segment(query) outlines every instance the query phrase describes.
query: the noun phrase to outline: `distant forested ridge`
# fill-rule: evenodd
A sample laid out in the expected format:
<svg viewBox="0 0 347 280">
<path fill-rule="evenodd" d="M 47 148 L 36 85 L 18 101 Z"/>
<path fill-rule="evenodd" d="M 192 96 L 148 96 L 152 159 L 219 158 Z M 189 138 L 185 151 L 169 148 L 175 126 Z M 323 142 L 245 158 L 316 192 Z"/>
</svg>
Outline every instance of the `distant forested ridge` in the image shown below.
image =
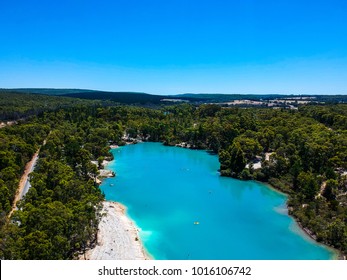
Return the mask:
<svg viewBox="0 0 347 280">
<path fill-rule="evenodd" d="M 110 101 L 115 103 L 141 105 L 153 105 L 164 104 L 168 102 L 164 100 L 168 98 L 179 101 L 182 98 L 175 96 L 166 96 L 150 94 L 138 92 L 113 92 L 93 90 L 75 89 L 12 89 L 10 90 L 2 90 L 5 93 L 30 94 L 35 94 L 37 98 L 40 98 L 39 95 L 43 95 L 54 97 L 60 96 L 65 98 L 65 101 L 73 101 L 73 98 L 88 100 L 104 100 Z M 201 99 L 192 98 L 188 97 L 183 99 L 186 101 L 198 101 Z M 63 101 L 64 99 L 59 99 Z"/>
<path fill-rule="evenodd" d="M 105 101 L 122 104 L 146 106 L 158 108 L 159 105 L 164 105 L 185 102 L 197 105 L 208 103 L 216 103 L 225 106 L 234 106 L 235 100 L 237 107 L 274 107 L 289 108 L 291 103 L 296 108 L 302 104 L 310 103 L 311 104 L 330 104 L 347 103 L 347 95 L 310 95 L 306 94 L 302 95 L 268 94 L 232 94 L 210 93 L 188 93 L 180 94 L 162 95 L 139 92 L 118 92 L 83 89 L 61 89 L 39 88 L 19 88 L 15 89 L 0 89 L 0 93 L 20 93 L 53 96 L 58 96 L 75 98 L 89 100 Z M 246 102 L 238 102 L 236 101 L 250 101 L 250 103 Z"/>
<path fill-rule="evenodd" d="M 347 129 L 346 120 L 347 104 L 331 105 L 301 105 L 298 110 L 265 108 L 224 108 L 216 104 L 182 104 L 152 108 L 86 102 L 76 98 L 76 103 L 62 107 L 57 96 L 57 106 L 28 117 L 14 125 L 0 128 L 0 201 L 1 219 L 0 242 L 0 258 L 11 259 L 72 259 L 95 243 L 100 207 L 103 196 L 95 181 L 98 171 L 92 160 L 100 162 L 105 158 L 109 158 L 109 144 L 123 145 L 126 140 L 137 141 L 141 140 L 161 142 L 165 145 L 177 145 L 194 149 L 204 149 L 219 155 L 221 175 L 246 180 L 253 179 L 269 183 L 289 195 L 288 207 L 290 212 L 310 234 L 318 240 L 347 253 Z M 31 176 L 31 188 L 15 213 L 7 220 L 17 185 L 25 164 L 41 145 L 39 162 Z M 13 110 L 21 111 L 20 100 L 14 95 L 5 102 L 13 102 Z"/>
<path fill-rule="evenodd" d="M 85 104 L 94 104 L 99 102 L 86 100 L 84 101 L 78 99 L 65 97 L 59 97 L 39 94 L 27 93 L 21 93 L 9 90 L 0 90 L 0 121 L 9 121 L 21 119 L 26 117 L 41 114 L 39 113 L 55 110 L 62 108 L 72 107 L 78 104 L 84 103 Z"/>
</svg>

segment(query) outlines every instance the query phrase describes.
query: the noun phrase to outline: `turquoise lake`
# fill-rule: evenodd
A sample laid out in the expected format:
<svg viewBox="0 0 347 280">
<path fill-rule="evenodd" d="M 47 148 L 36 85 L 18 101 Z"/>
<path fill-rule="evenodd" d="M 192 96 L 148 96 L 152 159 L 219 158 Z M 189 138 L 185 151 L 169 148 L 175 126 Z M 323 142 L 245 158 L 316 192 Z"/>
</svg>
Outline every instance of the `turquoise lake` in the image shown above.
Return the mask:
<svg viewBox="0 0 347 280">
<path fill-rule="evenodd" d="M 111 150 L 115 158 L 106 168 L 116 172 L 117 177 L 105 179 L 100 187 L 108 200 L 122 202 L 128 209 L 128 214 L 140 229 L 140 236 L 149 254 L 155 259 L 169 259 L 174 260 L 183 259 L 255 259 L 269 260 L 274 259 L 334 259 L 334 252 L 308 238 L 286 212 L 286 196 L 261 183 L 250 181 L 241 181 L 230 178 L 220 177 L 218 171 L 219 166 L 218 157 L 203 151 L 192 150 L 175 147 L 166 147 L 159 143 L 140 143 Z"/>
</svg>

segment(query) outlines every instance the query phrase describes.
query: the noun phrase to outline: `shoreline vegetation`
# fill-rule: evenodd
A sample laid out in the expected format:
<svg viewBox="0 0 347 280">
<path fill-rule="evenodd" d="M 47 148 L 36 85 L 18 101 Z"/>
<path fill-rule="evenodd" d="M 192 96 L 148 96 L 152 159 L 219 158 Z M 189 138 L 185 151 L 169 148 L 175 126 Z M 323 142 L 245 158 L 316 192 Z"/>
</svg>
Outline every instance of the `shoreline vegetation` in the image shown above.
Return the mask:
<svg viewBox="0 0 347 280">
<path fill-rule="evenodd" d="M 2 125 L 0 132 L 0 246 L 0 259 L 71 259 L 94 244 L 99 220 L 99 211 L 104 197 L 98 186 L 103 177 L 112 175 L 101 164 L 112 159 L 109 150 L 111 145 L 119 146 L 142 141 L 160 142 L 169 146 L 180 146 L 210 151 L 219 157 L 221 175 L 246 180 L 254 180 L 269 184 L 288 195 L 288 212 L 318 242 L 339 250 L 346 256 L 347 245 L 347 104 L 302 104 L 297 110 L 265 108 L 224 108 L 216 104 L 175 104 L 170 106 L 154 107 L 125 106 L 106 102 L 54 98 L 38 95 L 13 94 L 7 93 L 2 100 L 5 104 L 0 121 L 16 121 L 13 125 Z M 11 211 L 20 180 L 26 165 L 41 145 L 37 166 L 30 176 L 31 188 L 18 205 L 19 211 L 15 211 L 8 221 L 7 216 Z M 33 97 L 37 110 L 29 109 Z M 44 107 L 48 101 L 49 108 Z"/>
<path fill-rule="evenodd" d="M 299 220 L 298 220 L 293 216 L 289 214 L 288 215 L 292 217 L 293 217 L 295 222 L 305 235 L 308 238 L 322 245 L 328 249 L 332 252 L 333 252 L 334 256 L 333 260 L 346 260 L 346 255 L 345 255 L 339 250 L 321 242 L 317 241 L 317 238 L 315 234 L 307 228 L 302 225 Z"/>
<path fill-rule="evenodd" d="M 268 187 L 277 192 L 286 196 L 286 203 L 285 207 L 286 211 L 286 214 L 293 218 L 298 227 L 306 237 L 314 241 L 315 242 L 320 244 L 327 248 L 334 253 L 334 259 L 342 260 L 346 260 L 347 256 L 343 254 L 343 252 L 329 245 L 322 242 L 317 241 L 317 236 L 308 228 L 303 226 L 300 222 L 294 215 L 290 214 L 291 209 L 292 208 L 288 206 L 288 199 L 290 198 L 289 194 L 286 193 L 267 182 L 257 181 L 259 180 L 253 180 L 267 186 Z"/>
</svg>

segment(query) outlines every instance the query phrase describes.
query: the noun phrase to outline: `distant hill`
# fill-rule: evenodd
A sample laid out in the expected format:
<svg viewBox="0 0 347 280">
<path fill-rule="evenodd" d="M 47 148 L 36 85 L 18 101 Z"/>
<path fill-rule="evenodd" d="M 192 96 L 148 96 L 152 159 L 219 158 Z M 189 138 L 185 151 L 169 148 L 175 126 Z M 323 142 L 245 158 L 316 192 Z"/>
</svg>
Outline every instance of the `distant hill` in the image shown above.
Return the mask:
<svg viewBox="0 0 347 280">
<path fill-rule="evenodd" d="M 39 88 L 19 88 L 15 89 L 10 89 L 11 92 L 25 93 L 38 94 L 69 97 L 93 100 L 107 100 L 119 103 L 126 104 L 148 105 L 169 104 L 176 101 L 190 102 L 195 104 L 208 103 L 220 103 L 231 102 L 235 100 L 270 101 L 268 100 L 283 99 L 288 99 L 292 98 L 294 99 L 311 97 L 312 101 L 330 103 L 347 103 L 347 95 L 296 95 L 274 94 L 232 94 L 210 93 L 189 93 L 173 95 L 158 95 L 139 92 L 116 92 L 82 89 L 61 89 Z"/>
<path fill-rule="evenodd" d="M 249 94 L 245 95 L 241 94 L 232 94 L 210 93 L 189 93 L 173 95 L 158 95 L 139 92 L 116 92 L 82 89 L 61 89 L 39 88 L 21 88 L 17 89 L 10 89 L 13 91 L 23 93 L 31 93 L 40 94 L 61 96 L 77 98 L 88 99 L 110 100 L 116 102 L 129 104 L 133 104 L 140 103 L 138 104 L 150 103 L 155 104 L 162 103 L 163 99 L 179 100 L 202 103 L 207 102 L 219 103 L 242 99 L 259 100 L 261 99 L 266 100 L 270 99 L 288 97 L 288 95 L 277 95 L 273 94 L 263 95 Z"/>
<path fill-rule="evenodd" d="M 130 92 L 114 92 L 95 91 L 87 92 L 68 93 L 63 96 L 70 97 L 86 99 L 95 99 L 108 100 L 121 103 L 130 104 L 144 104 L 148 103 L 155 104 L 161 103 L 161 100 L 165 98 L 165 96 L 153 95 L 144 93 Z"/>
<path fill-rule="evenodd" d="M 168 103 L 167 99 L 177 100 L 178 101 L 183 98 L 176 96 L 168 96 L 156 95 L 139 92 L 113 92 L 93 90 L 83 89 L 65 89 L 33 88 L 22 88 L 18 89 L 11 89 L 12 92 L 25 93 L 39 94 L 60 96 L 85 99 L 96 100 L 109 100 L 115 102 L 127 104 L 151 104 Z M 183 99 L 186 101 L 196 101 L 195 98 L 188 97 Z M 164 99 L 167 101 L 162 101 Z"/>
<path fill-rule="evenodd" d="M 13 91 L 11 92 L 26 93 L 38 94 L 53 95 L 63 95 L 79 93 L 90 92 L 97 92 L 97 91 L 86 89 L 64 89 L 46 88 L 14 88 L 9 90 Z"/>
<path fill-rule="evenodd" d="M 82 104 L 87 105 L 102 104 L 102 102 L 94 100 L 83 100 L 75 98 L 71 98 L 62 96 L 22 92 L 20 92 L 13 90 L 0 89 L 0 121 L 12 120 L 16 120 L 30 116 L 39 114 L 45 111 L 52 111 L 63 108 L 70 108 Z"/>
</svg>

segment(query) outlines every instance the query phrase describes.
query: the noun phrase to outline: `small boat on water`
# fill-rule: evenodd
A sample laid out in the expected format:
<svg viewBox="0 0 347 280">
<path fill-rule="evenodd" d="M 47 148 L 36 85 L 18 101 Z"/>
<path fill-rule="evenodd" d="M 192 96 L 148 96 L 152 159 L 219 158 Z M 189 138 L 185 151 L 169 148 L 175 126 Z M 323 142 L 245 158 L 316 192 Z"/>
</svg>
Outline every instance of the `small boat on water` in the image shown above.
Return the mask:
<svg viewBox="0 0 347 280">
<path fill-rule="evenodd" d="M 194 225 L 199 225 L 199 223 L 200 222 L 196 221 L 195 220 Z"/>
</svg>

